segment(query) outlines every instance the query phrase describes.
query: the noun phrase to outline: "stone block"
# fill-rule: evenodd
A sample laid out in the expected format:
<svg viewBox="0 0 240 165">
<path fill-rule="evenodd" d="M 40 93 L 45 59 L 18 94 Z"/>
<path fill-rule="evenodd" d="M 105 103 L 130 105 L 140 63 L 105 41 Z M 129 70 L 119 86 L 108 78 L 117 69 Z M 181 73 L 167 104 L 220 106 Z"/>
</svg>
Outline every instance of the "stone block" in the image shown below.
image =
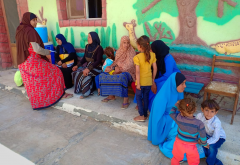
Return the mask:
<svg viewBox="0 0 240 165">
<path fill-rule="evenodd" d="M 102 27 L 107 27 L 107 21 L 106 20 L 102 20 Z"/>
<path fill-rule="evenodd" d="M 82 26 L 88 26 L 89 21 L 87 20 L 83 20 L 82 22 Z"/>
<path fill-rule="evenodd" d="M 82 26 L 82 20 L 76 20 L 76 26 Z"/>
<path fill-rule="evenodd" d="M 95 20 L 95 25 L 93 26 L 101 26 L 102 24 L 102 20 Z"/>
<path fill-rule="evenodd" d="M 91 20 L 90 20 L 88 24 L 88 26 L 94 26 L 95 22 Z"/>
</svg>

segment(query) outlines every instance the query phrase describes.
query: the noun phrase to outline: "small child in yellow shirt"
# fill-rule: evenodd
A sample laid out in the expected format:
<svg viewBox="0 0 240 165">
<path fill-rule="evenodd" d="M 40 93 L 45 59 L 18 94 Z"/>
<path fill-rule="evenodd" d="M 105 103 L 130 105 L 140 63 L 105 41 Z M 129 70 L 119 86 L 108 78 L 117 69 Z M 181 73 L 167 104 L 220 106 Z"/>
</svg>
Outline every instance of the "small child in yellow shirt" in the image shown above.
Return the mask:
<svg viewBox="0 0 240 165">
<path fill-rule="evenodd" d="M 151 50 L 150 45 L 150 38 L 145 35 L 144 35 L 139 38 L 138 38 L 137 42 L 138 50 L 142 53 L 140 53 L 133 58 L 134 63 L 136 67 L 136 98 L 138 107 L 138 111 L 140 116 L 135 117 L 134 120 L 137 121 L 144 121 L 147 119 L 148 115 L 147 113 L 148 109 L 149 97 L 149 93 L 151 89 L 151 87 L 154 82 L 157 71 L 156 58 L 154 53 L 149 51 Z M 151 67 L 153 67 L 153 73 L 152 75 L 152 71 Z"/>
</svg>

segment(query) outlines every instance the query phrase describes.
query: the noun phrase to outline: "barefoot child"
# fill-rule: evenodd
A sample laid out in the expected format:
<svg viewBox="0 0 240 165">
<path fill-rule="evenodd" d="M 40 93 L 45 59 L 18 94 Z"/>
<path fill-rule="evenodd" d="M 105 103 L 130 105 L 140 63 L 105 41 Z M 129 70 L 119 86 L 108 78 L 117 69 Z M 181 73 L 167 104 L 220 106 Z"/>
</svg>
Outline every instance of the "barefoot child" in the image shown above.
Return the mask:
<svg viewBox="0 0 240 165">
<path fill-rule="evenodd" d="M 219 109 L 219 105 L 213 100 L 205 100 L 201 105 L 201 107 L 202 113 L 197 114 L 196 118 L 200 120 L 204 123 L 207 135 L 207 141 L 208 147 L 206 148 L 204 147 L 203 149 L 207 158 L 205 162 L 209 165 L 223 165 L 223 163 L 218 159 L 216 157 L 218 150 L 225 141 L 226 137 L 225 131 L 223 129 L 221 125 L 221 121 L 219 119 L 216 115 L 217 114 Z"/>
<path fill-rule="evenodd" d="M 104 51 L 104 54 L 106 54 L 107 58 L 104 63 L 102 67 L 103 72 L 105 72 L 106 67 L 112 65 L 112 64 L 115 59 L 114 52 L 113 48 L 110 47 L 106 47 Z M 99 76 L 98 74 L 95 78 L 96 87 L 98 90 L 98 95 L 100 95 L 99 80 Z"/>
<path fill-rule="evenodd" d="M 179 162 L 184 159 L 184 155 L 186 152 L 187 160 L 189 165 L 198 165 L 200 162 L 199 154 L 196 145 L 199 141 L 201 145 L 206 146 L 207 146 L 207 141 L 205 128 L 203 122 L 197 119 L 193 116 L 196 110 L 196 105 L 194 101 L 193 101 L 189 98 L 185 98 L 179 102 L 179 109 L 180 113 L 177 113 L 177 107 L 175 106 L 172 108 L 169 114 L 172 119 L 177 123 L 178 127 L 178 133 L 175 141 L 174 144 L 172 154 L 173 152 L 173 157 L 171 161 L 171 165 L 179 165 Z"/>
<path fill-rule="evenodd" d="M 149 97 L 149 93 L 151 89 L 152 83 L 154 82 L 157 71 L 156 58 L 154 53 L 150 51 L 150 39 L 146 36 L 145 35 L 140 37 L 137 41 L 138 50 L 141 52 L 133 58 L 134 63 L 136 67 L 136 94 L 136 98 L 138 107 L 138 111 L 140 116 L 135 117 L 134 120 L 137 121 L 145 121 L 147 118 L 148 105 Z M 153 67 L 153 75 L 152 72 L 151 67 Z"/>
</svg>

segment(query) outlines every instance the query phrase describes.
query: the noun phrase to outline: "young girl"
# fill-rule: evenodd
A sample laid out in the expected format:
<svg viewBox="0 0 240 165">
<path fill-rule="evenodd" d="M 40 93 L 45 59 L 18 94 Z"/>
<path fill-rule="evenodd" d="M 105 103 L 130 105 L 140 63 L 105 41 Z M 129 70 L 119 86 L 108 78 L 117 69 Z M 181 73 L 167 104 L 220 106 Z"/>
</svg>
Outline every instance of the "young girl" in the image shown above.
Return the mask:
<svg viewBox="0 0 240 165">
<path fill-rule="evenodd" d="M 154 81 L 157 71 L 156 58 L 154 53 L 150 51 L 150 39 L 146 36 L 145 35 L 140 37 L 137 41 L 138 49 L 141 53 L 140 53 L 133 58 L 134 63 L 136 67 L 136 97 L 138 108 L 139 114 L 140 116 L 135 117 L 134 120 L 137 121 L 144 121 L 147 119 L 148 115 L 147 113 L 148 109 L 149 93 L 151 89 L 152 84 Z M 153 75 L 152 72 L 151 67 L 153 67 Z"/>
<path fill-rule="evenodd" d="M 106 67 L 112 65 L 112 64 L 115 59 L 114 53 L 114 49 L 110 47 L 106 47 L 104 51 L 104 54 L 106 54 L 107 58 L 104 63 L 102 67 L 103 72 L 105 72 Z M 99 80 L 99 76 L 98 74 L 95 78 L 96 87 L 98 90 L 98 95 L 100 95 Z M 110 72 L 109 74 L 111 74 Z"/>
<path fill-rule="evenodd" d="M 169 114 L 172 119 L 177 123 L 178 127 L 178 133 L 176 139 L 174 143 L 172 154 L 173 154 L 173 157 L 171 161 L 171 165 L 179 165 L 179 162 L 184 159 L 184 155 L 186 152 L 188 164 L 191 165 L 198 165 L 200 162 L 199 154 L 197 149 L 196 144 L 199 143 L 204 146 L 207 146 L 207 141 L 205 127 L 202 121 L 201 121 L 197 119 L 192 115 L 195 113 L 196 109 L 196 105 L 194 101 L 189 98 L 184 98 L 186 99 L 181 100 L 178 105 L 180 113 L 177 112 L 177 106 L 174 106 L 171 110 Z"/>
</svg>

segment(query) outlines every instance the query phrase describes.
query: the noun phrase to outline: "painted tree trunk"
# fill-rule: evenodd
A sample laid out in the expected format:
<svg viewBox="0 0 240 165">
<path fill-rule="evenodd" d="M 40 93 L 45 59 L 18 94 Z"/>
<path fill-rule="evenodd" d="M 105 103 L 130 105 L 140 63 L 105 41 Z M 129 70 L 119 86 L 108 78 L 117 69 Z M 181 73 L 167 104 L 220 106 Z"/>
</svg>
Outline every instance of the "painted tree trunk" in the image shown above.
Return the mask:
<svg viewBox="0 0 240 165">
<path fill-rule="evenodd" d="M 197 36 L 197 17 L 195 11 L 196 8 L 199 2 L 199 0 L 177 0 L 177 4 L 179 13 L 179 18 L 178 16 L 180 27 L 179 35 L 173 43 L 176 44 L 191 44 L 207 46 L 207 44 Z"/>
</svg>

